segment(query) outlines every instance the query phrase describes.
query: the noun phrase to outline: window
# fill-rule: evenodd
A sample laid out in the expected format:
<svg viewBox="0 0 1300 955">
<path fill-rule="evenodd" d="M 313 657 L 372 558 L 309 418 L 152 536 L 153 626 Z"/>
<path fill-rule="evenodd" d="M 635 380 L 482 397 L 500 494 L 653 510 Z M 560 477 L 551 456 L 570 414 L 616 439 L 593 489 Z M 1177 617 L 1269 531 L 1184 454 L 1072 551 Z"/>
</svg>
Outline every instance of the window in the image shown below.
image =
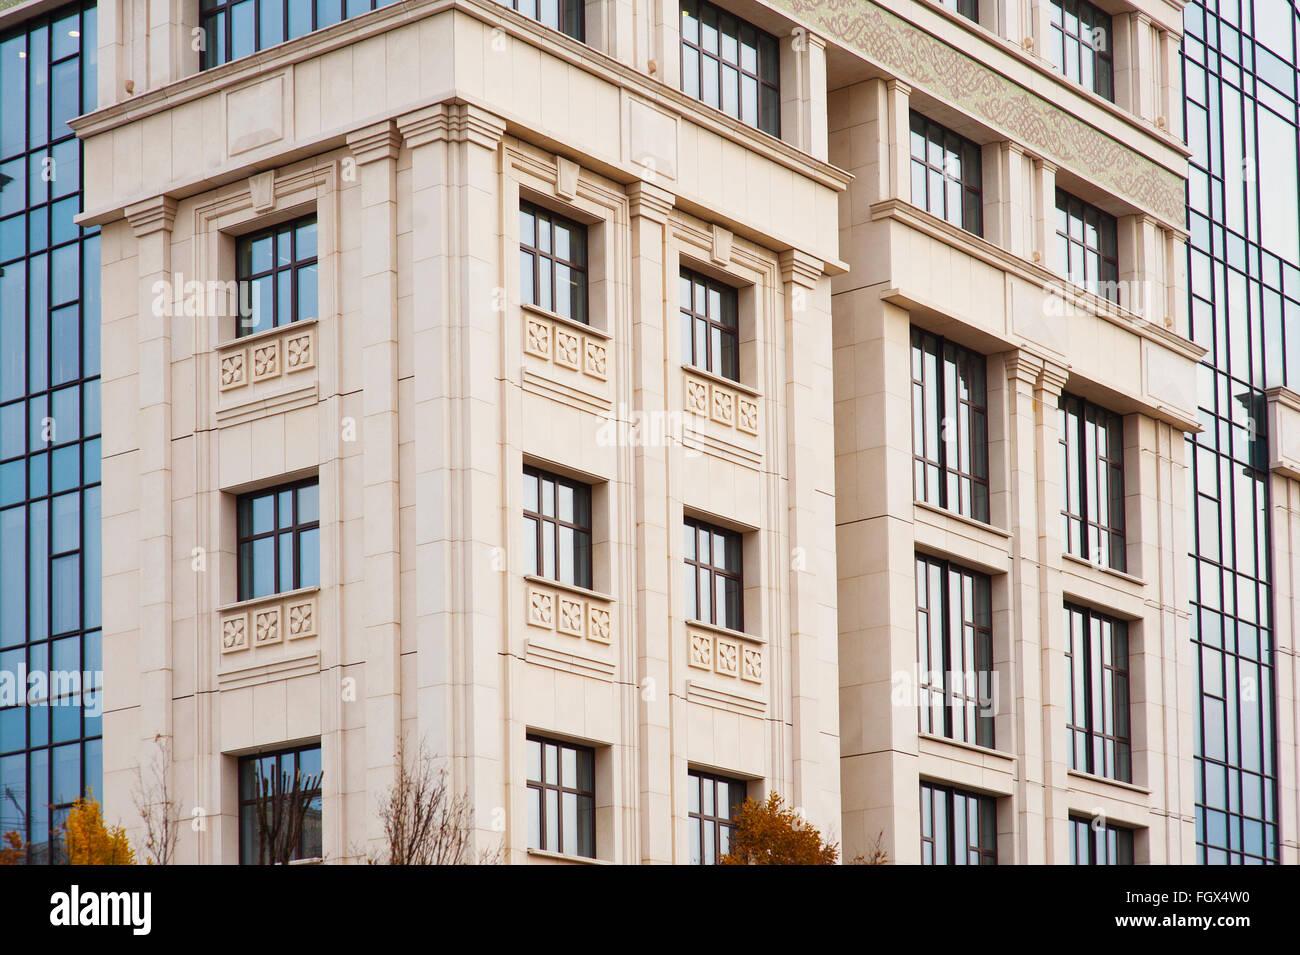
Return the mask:
<svg viewBox="0 0 1300 955">
<path fill-rule="evenodd" d="M 772 136 L 780 136 L 780 66 L 778 41 L 775 37 L 704 0 L 683 0 L 681 7 L 681 61 L 682 91 Z"/>
<path fill-rule="evenodd" d="M 200 13 L 203 45 L 200 54 L 200 69 L 208 69 L 363 14 L 387 5 L 396 0 L 200 0 Z"/>
<path fill-rule="evenodd" d="M 1119 571 L 1126 570 L 1123 464 L 1123 430 L 1121 417 L 1066 392 L 1061 397 L 1058 409 L 1062 468 L 1062 542 L 1067 552 Z"/>
<path fill-rule="evenodd" d="M 1066 663 L 1070 694 L 1067 722 L 1070 738 L 1070 769 L 1126 782 L 1132 782 L 1129 700 L 1129 652 L 1127 623 L 1066 603 L 1064 612 L 1068 639 Z"/>
<path fill-rule="evenodd" d="M 594 755 L 593 749 L 532 735 L 527 737 L 527 777 L 529 828 L 529 848 L 595 858 Z"/>
<path fill-rule="evenodd" d="M 322 770 L 321 747 L 317 745 L 243 758 L 239 763 L 239 811 L 240 863 L 244 865 L 285 864 L 294 860 L 320 858 L 322 854 Z"/>
<path fill-rule="evenodd" d="M 1071 829 L 1070 865 L 1133 865 L 1133 830 L 1108 824 L 1093 823 L 1089 819 L 1071 816 L 1069 821 Z"/>
<path fill-rule="evenodd" d="M 524 470 L 524 538 L 525 570 L 527 574 L 544 577 L 566 584 L 590 589 L 592 585 L 591 489 L 586 485 L 527 466 Z"/>
<path fill-rule="evenodd" d="M 954 11 L 967 18 L 978 23 L 979 17 L 978 0 L 939 0 L 942 6 Z"/>
<path fill-rule="evenodd" d="M 316 478 L 311 480 L 243 495 L 238 500 L 238 600 L 246 600 L 319 585 L 319 556 L 320 552 L 318 486 Z"/>
<path fill-rule="evenodd" d="M 240 292 L 240 319 L 236 332 L 238 336 L 252 334 L 301 320 L 317 318 L 317 228 L 315 215 L 240 238 L 237 245 L 238 273 Z"/>
<path fill-rule="evenodd" d="M 738 631 L 743 631 L 742 594 L 741 535 L 689 517 L 685 522 L 685 586 L 687 618 Z"/>
<path fill-rule="evenodd" d="M 585 41 L 584 0 L 510 0 L 510 4 L 515 10 L 579 41 Z"/>
<path fill-rule="evenodd" d="M 717 776 L 694 770 L 689 770 L 689 800 L 688 815 L 690 826 L 691 865 L 710 865 L 716 863 L 718 857 L 729 852 L 731 835 L 735 828 L 738 813 L 746 798 L 747 786 L 745 782 L 721 776 Z"/>
<path fill-rule="evenodd" d="M 993 688 L 990 578 L 947 562 L 918 555 L 916 559 L 917 623 L 920 701 L 920 731 L 992 748 L 994 744 Z"/>
<path fill-rule="evenodd" d="M 520 295 L 523 302 L 585 324 L 589 324 L 587 289 L 587 227 L 527 203 L 520 203 Z"/>
<path fill-rule="evenodd" d="M 912 402 L 914 441 L 914 492 L 917 499 L 983 522 L 989 522 L 988 444 L 987 429 L 986 364 L 985 357 L 915 327 L 911 330 Z"/>
<path fill-rule="evenodd" d="M 1114 100 L 1111 16 L 1084 0 L 1050 0 L 1051 60 L 1056 69 L 1069 79 L 1110 100 Z"/>
<path fill-rule="evenodd" d="M 1057 267 L 1069 281 L 1119 305 L 1117 235 L 1116 220 L 1110 215 L 1057 188 L 1056 196 Z"/>
<path fill-rule="evenodd" d="M 997 860 L 996 804 L 994 798 L 922 781 L 920 788 L 921 802 L 921 849 L 923 865 L 995 865 Z"/>
<path fill-rule="evenodd" d="M 680 271 L 680 310 L 682 326 L 682 354 L 686 363 L 734 381 L 739 381 L 738 309 L 736 289 L 685 268 Z"/>
<path fill-rule="evenodd" d="M 976 235 L 982 235 L 982 175 L 980 146 L 912 110 L 910 117 L 910 137 L 912 192 L 912 203 Z"/>
</svg>

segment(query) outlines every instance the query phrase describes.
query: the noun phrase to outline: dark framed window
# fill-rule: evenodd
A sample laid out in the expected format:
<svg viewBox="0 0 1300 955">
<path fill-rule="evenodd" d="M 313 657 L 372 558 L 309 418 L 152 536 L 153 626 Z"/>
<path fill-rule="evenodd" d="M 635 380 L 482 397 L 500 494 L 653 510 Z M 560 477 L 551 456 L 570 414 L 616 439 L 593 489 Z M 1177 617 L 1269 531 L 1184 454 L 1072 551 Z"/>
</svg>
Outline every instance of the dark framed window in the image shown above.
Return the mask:
<svg viewBox="0 0 1300 955">
<path fill-rule="evenodd" d="M 915 111 L 910 112 L 910 139 L 912 203 L 976 235 L 982 235 L 982 167 L 980 146 Z"/>
<path fill-rule="evenodd" d="M 923 781 L 920 786 L 921 818 L 921 852 L 923 865 L 997 865 L 997 837 L 996 804 L 995 798 Z"/>
<path fill-rule="evenodd" d="M 242 495 L 238 500 L 238 600 L 245 600 L 319 585 L 319 560 L 320 554 L 318 481 L 313 479 Z"/>
<path fill-rule="evenodd" d="M 941 5 L 975 22 L 979 22 L 979 13 L 978 0 L 939 0 Z"/>
<path fill-rule="evenodd" d="M 1057 264 L 1061 274 L 1071 282 L 1120 305 L 1118 279 L 1117 225 L 1114 217 L 1058 188 L 1056 192 L 1056 220 Z"/>
<path fill-rule="evenodd" d="M 990 578 L 943 560 L 920 555 L 916 556 L 917 630 L 920 698 L 919 713 L 920 731 L 992 748 L 994 744 L 993 680 Z"/>
<path fill-rule="evenodd" d="M 912 401 L 914 456 L 914 492 L 917 499 L 983 522 L 989 522 L 989 495 L 986 372 L 986 357 L 915 327 L 911 329 Z"/>
<path fill-rule="evenodd" d="M 1132 782 L 1129 675 L 1129 647 L 1127 623 L 1082 607 L 1066 604 L 1064 609 L 1068 643 L 1065 659 L 1070 692 L 1067 722 L 1070 738 L 1070 769 L 1127 782 Z"/>
<path fill-rule="evenodd" d="M 320 858 L 322 854 L 322 769 L 321 746 L 315 745 L 241 758 L 239 762 L 239 811 L 240 865 L 282 864 L 295 860 Z"/>
<path fill-rule="evenodd" d="M 529 829 L 529 848 L 593 858 L 596 853 L 595 830 L 595 810 L 594 751 L 590 748 L 530 734 L 526 740 Z"/>
<path fill-rule="evenodd" d="M 747 794 L 747 782 L 730 778 L 691 769 L 689 773 L 688 815 L 690 828 L 691 865 L 711 865 L 729 851 L 731 835 L 735 828 L 738 814 Z"/>
<path fill-rule="evenodd" d="M 388 5 L 397 0 L 200 0 L 200 22 L 203 44 L 200 50 L 200 69 L 208 69 L 271 47 Z"/>
<path fill-rule="evenodd" d="M 780 137 L 780 56 L 778 38 L 704 0 L 681 0 L 681 79 L 683 92 L 773 136 Z"/>
<path fill-rule="evenodd" d="M 592 541 L 591 490 L 588 485 L 531 467 L 525 467 L 523 476 L 525 573 L 589 589 L 592 585 Z"/>
<path fill-rule="evenodd" d="M 241 237 L 237 243 L 237 272 L 240 294 L 240 317 L 236 331 L 237 336 L 250 335 L 294 322 L 318 317 L 317 219 L 314 215 Z"/>
<path fill-rule="evenodd" d="M 1126 570 L 1123 456 L 1123 426 L 1122 417 L 1065 392 L 1060 399 L 1058 413 L 1062 470 L 1062 542 L 1065 550 L 1099 565 L 1122 571 Z"/>
<path fill-rule="evenodd" d="M 1134 865 L 1134 830 L 1109 824 L 1095 823 L 1086 818 L 1071 816 L 1069 820 L 1071 830 L 1070 865 Z"/>
<path fill-rule="evenodd" d="M 740 534 L 693 518 L 686 518 L 684 535 L 686 612 L 687 618 L 743 632 L 743 599 L 742 546 Z"/>
<path fill-rule="evenodd" d="M 581 42 L 585 42 L 585 0 L 509 0 L 513 9 L 551 28 L 559 31 Z"/>
<path fill-rule="evenodd" d="M 1085 0 L 1050 0 L 1050 55 L 1055 68 L 1069 79 L 1109 100 L 1114 101 L 1113 66 L 1113 38 L 1111 16 Z"/>
<path fill-rule="evenodd" d="M 589 324 L 587 285 L 587 227 L 524 201 L 520 207 L 520 289 L 521 301 L 585 324 Z"/>
<path fill-rule="evenodd" d="M 75 800 L 90 791 L 102 799 L 101 444 L 100 356 L 101 240 L 99 227 L 79 227 L 74 219 L 82 210 L 82 148 L 68 121 L 96 108 L 97 15 L 94 3 L 71 3 L 25 17 L 0 29 L 0 672 L 16 679 L 13 704 L 0 709 L 0 834 L 19 831 L 26 847 L 26 861 L 37 864 L 65 861 L 59 830 Z M 33 693 L 17 674 L 61 672 L 75 678 Z"/>
<path fill-rule="evenodd" d="M 679 285 L 683 359 L 686 363 L 734 381 L 739 381 L 738 296 L 736 289 L 684 267 L 680 271 Z"/>
</svg>

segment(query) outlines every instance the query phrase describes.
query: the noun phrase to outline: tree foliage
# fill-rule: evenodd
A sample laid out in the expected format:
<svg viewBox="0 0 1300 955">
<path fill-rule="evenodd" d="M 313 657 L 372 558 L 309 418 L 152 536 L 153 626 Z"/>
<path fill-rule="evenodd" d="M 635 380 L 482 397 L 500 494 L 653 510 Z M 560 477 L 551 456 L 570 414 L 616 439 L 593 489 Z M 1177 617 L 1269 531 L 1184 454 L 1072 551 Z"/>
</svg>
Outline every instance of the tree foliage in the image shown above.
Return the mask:
<svg viewBox="0 0 1300 955">
<path fill-rule="evenodd" d="M 738 814 L 736 826 L 731 836 L 729 852 L 717 859 L 719 865 L 833 865 L 837 863 L 839 851 L 836 843 L 824 843 L 818 829 L 793 809 L 786 806 L 778 794 L 772 791 L 762 803 L 747 798 Z"/>
<path fill-rule="evenodd" d="M 100 803 L 87 795 L 74 803 L 62 828 L 65 855 L 68 863 L 74 865 L 134 865 L 134 853 L 128 841 L 123 826 L 109 827 L 104 823 Z"/>
<path fill-rule="evenodd" d="M 10 830 L 0 840 L 0 866 L 9 865 L 22 865 L 26 863 L 26 848 L 21 834 L 15 830 Z"/>
</svg>

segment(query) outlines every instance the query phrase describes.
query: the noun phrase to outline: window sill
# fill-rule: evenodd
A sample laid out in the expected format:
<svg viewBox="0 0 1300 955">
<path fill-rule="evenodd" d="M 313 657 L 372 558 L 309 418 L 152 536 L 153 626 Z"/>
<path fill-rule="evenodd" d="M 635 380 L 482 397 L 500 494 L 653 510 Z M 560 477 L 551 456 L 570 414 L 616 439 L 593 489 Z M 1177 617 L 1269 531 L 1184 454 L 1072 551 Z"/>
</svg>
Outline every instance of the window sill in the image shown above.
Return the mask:
<svg viewBox="0 0 1300 955">
<path fill-rule="evenodd" d="M 245 336 L 240 336 L 220 342 L 216 347 L 216 351 L 223 351 L 229 348 L 242 347 L 262 341 L 293 330 L 300 330 L 313 327 L 320 322 L 318 317 L 312 317 L 291 322 Z"/>
<path fill-rule="evenodd" d="M 710 382 L 736 391 L 752 398 L 762 398 L 760 391 L 750 386 L 687 363 L 681 365 L 682 370 Z"/>
<path fill-rule="evenodd" d="M 523 576 L 526 582 L 540 586 L 544 586 L 571 593 L 575 595 L 608 603 L 614 603 L 615 599 L 610 595 L 579 586 L 565 583 L 549 578 L 528 574 Z"/>
<path fill-rule="evenodd" d="M 217 613 L 226 613 L 231 611 L 245 609 L 266 603 L 285 600 L 291 600 L 319 592 L 321 588 L 317 585 L 284 592 L 275 593 L 225 604 L 216 608 Z"/>
<path fill-rule="evenodd" d="M 613 863 L 607 860 L 531 848 L 527 848 L 527 856 L 573 864 L 586 865 L 612 865 Z"/>
<path fill-rule="evenodd" d="M 612 340 L 612 335 L 599 328 L 528 303 L 519 303 L 522 310 L 562 325 L 574 331 L 607 341 Z"/>
<path fill-rule="evenodd" d="M 1007 540 L 1013 539 L 1012 532 L 996 525 L 965 516 L 953 511 L 919 500 L 914 500 L 914 506 L 919 509 L 962 524 L 983 532 L 994 534 Z"/>
<path fill-rule="evenodd" d="M 1062 560 L 1116 578 L 1134 586 L 1145 588 L 1146 583 L 1142 578 L 1102 565 L 1094 563 L 1071 553 L 1062 552 Z"/>
<path fill-rule="evenodd" d="M 739 639 L 754 644 L 762 644 L 766 643 L 761 637 L 698 620 L 688 619 L 686 623 L 688 627 L 695 628 L 726 637 Z"/>
<path fill-rule="evenodd" d="M 955 747 L 979 755 L 992 757 L 1011 764 L 1015 764 L 1016 758 L 1013 754 L 983 746 L 925 732 L 918 732 L 918 739 L 932 741 L 947 746 Z"/>
<path fill-rule="evenodd" d="M 1144 796 L 1151 796 L 1151 790 L 1137 785 L 1094 774 L 1076 770 L 1066 770 L 1069 777 L 1082 780 L 1108 787 L 1112 787 Z"/>
</svg>

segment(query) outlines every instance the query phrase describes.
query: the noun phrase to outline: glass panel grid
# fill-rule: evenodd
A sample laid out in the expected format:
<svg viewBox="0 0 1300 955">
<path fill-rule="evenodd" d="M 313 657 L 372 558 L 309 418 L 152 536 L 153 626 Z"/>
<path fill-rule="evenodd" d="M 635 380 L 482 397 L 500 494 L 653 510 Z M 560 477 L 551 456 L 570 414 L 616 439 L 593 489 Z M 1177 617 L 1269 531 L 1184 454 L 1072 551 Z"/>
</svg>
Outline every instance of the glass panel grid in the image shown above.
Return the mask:
<svg viewBox="0 0 1300 955">
<path fill-rule="evenodd" d="M 919 714 L 919 731 L 994 748 L 992 644 L 990 578 L 942 560 L 918 555 L 916 559 Z"/>
<path fill-rule="evenodd" d="M 922 865 L 997 865 L 997 837 L 996 802 L 994 798 L 922 780 L 920 785 Z"/>
<path fill-rule="evenodd" d="M 97 16 L 93 4 L 70 4 L 0 33 L 0 669 L 13 680 L 18 700 L 0 710 L 0 836 L 14 830 L 23 837 L 31 863 L 61 860 L 59 828 L 74 800 L 87 793 L 102 797 L 101 533 L 100 528 L 100 240 L 98 228 L 80 228 L 72 221 L 81 210 L 82 150 L 67 121 L 96 107 Z M 35 684 L 19 675 L 24 671 L 45 676 Z"/>
</svg>

